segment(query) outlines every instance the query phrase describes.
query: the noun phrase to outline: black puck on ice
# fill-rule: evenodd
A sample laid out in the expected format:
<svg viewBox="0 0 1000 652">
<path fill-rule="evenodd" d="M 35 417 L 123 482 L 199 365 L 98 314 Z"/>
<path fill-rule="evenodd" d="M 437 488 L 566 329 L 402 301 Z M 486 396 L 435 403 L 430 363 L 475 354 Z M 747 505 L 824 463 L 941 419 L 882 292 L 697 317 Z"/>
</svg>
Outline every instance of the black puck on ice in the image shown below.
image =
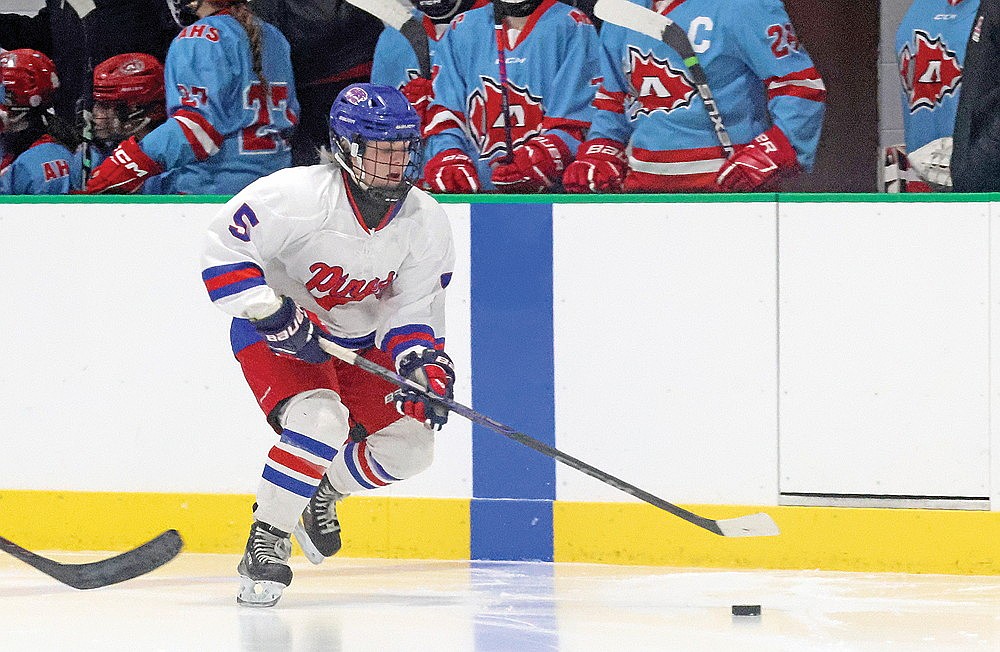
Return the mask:
<svg viewBox="0 0 1000 652">
<path fill-rule="evenodd" d="M 732 616 L 761 616 L 761 605 L 732 605 Z"/>
</svg>

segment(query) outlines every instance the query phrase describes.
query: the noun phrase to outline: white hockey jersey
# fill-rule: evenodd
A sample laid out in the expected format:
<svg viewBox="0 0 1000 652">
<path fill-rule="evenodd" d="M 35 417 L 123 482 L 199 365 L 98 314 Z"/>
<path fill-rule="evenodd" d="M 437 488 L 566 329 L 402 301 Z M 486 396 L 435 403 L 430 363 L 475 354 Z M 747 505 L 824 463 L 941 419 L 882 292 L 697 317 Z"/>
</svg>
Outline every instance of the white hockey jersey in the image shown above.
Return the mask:
<svg viewBox="0 0 1000 652">
<path fill-rule="evenodd" d="M 358 214 L 340 168 L 325 164 L 285 169 L 254 182 L 227 203 L 212 222 L 203 256 L 203 280 L 214 305 L 237 318 L 259 317 L 284 294 L 317 316 L 338 344 L 356 350 L 376 346 L 397 357 L 413 347 L 444 348 L 444 292 L 451 279 L 456 256 L 448 218 L 433 197 L 415 188 L 389 210 L 377 228 L 369 229 Z M 260 338 L 249 323 L 235 324 L 232 332 L 234 353 Z"/>
</svg>

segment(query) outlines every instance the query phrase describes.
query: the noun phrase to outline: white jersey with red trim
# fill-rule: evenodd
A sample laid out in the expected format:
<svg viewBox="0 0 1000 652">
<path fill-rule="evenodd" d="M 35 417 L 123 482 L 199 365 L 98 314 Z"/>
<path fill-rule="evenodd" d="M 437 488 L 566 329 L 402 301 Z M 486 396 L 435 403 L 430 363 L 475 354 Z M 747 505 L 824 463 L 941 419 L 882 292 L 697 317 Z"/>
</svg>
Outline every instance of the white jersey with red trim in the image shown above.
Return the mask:
<svg viewBox="0 0 1000 652">
<path fill-rule="evenodd" d="M 808 171 L 814 163 L 824 111 L 825 87 L 808 54 L 798 40 L 781 0 L 660 0 L 654 8 L 681 26 L 687 33 L 704 71 L 733 144 L 744 144 L 776 124 L 794 147 L 799 164 Z M 589 138 L 608 138 L 630 146 L 630 177 L 645 177 L 639 185 L 666 191 L 703 190 L 717 189 L 715 179 L 726 157 L 713 129 L 713 125 L 680 55 L 661 41 L 606 22 L 601 29 L 601 72 L 605 80 L 594 101 L 597 110 Z M 653 0 L 630 0 L 649 9 Z"/>
<path fill-rule="evenodd" d="M 456 256 L 449 221 L 439 204 L 428 194 L 415 188 L 391 207 L 375 229 L 364 226 L 341 169 L 332 164 L 285 169 L 253 183 L 227 203 L 212 222 L 203 256 L 203 279 L 213 303 L 236 318 L 262 317 L 282 294 L 315 314 L 339 344 L 356 349 L 377 346 L 396 357 L 415 346 L 443 349 L 445 289 L 451 280 Z"/>
<path fill-rule="evenodd" d="M 506 32 L 501 36 L 505 49 L 512 143 L 515 148 L 534 136 L 545 134 L 560 139 L 574 154 L 591 123 L 593 111 L 591 104 L 598 81 L 597 51 L 598 43 L 596 29 L 583 12 L 555 0 L 544 0 L 529 18 L 525 27 L 511 43 Z M 498 52 L 492 4 L 460 14 L 451 24 L 449 34 L 438 43 L 434 64 L 439 70 L 434 82 L 434 101 L 429 111 L 425 133 L 427 138 L 425 160 L 447 149 L 457 148 L 467 152 L 477 163 L 479 179 L 484 190 L 492 189 L 490 163 L 507 154 L 502 104 Z"/>
<path fill-rule="evenodd" d="M 242 25 L 227 13 L 219 13 L 202 19 L 181 31 L 171 44 L 165 63 L 166 104 L 170 118 L 141 140 L 142 150 L 164 167 L 162 193 L 203 193 L 234 194 L 256 179 L 291 165 L 291 153 L 287 140 L 298 121 L 299 106 L 295 91 L 288 42 L 275 27 L 262 21 L 261 62 L 265 85 L 255 73 L 249 40 Z"/>
</svg>

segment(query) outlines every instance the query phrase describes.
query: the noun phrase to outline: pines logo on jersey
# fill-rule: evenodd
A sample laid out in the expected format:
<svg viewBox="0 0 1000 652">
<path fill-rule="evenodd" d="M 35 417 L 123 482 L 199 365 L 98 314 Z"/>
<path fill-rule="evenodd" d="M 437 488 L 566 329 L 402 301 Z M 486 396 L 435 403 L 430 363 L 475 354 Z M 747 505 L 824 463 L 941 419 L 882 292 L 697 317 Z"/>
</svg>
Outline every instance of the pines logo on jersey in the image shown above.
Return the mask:
<svg viewBox="0 0 1000 652">
<path fill-rule="evenodd" d="M 471 133 L 479 147 L 480 158 L 487 159 L 495 153 L 505 151 L 505 133 L 501 87 L 498 81 L 488 77 L 482 76 L 482 85 L 469 96 L 467 119 Z M 542 98 L 531 94 L 527 87 L 520 87 L 508 81 L 509 118 L 514 147 L 541 133 L 544 114 Z"/>
<path fill-rule="evenodd" d="M 369 280 L 363 279 L 351 279 L 349 274 L 340 266 L 334 266 L 321 262 L 315 262 L 309 268 L 313 274 L 312 278 L 305 284 L 306 289 L 315 297 L 317 304 L 326 310 L 330 310 L 336 306 L 363 300 L 369 296 L 379 297 L 393 282 L 396 275 L 395 271 L 390 271 L 384 280 L 377 277 Z"/>
<path fill-rule="evenodd" d="M 941 36 L 932 38 L 923 30 L 915 30 L 914 35 L 914 42 L 904 45 L 899 55 L 901 77 L 908 97 L 909 109 L 911 114 L 921 108 L 931 109 L 940 104 L 944 97 L 955 92 L 961 82 L 962 70 L 955 52 L 948 49 Z"/>
<path fill-rule="evenodd" d="M 697 92 L 695 86 L 687 79 L 685 71 L 673 68 L 668 60 L 656 58 L 652 53 L 645 54 L 635 47 L 628 46 L 629 62 L 628 76 L 639 103 L 635 109 L 636 115 L 647 114 L 657 111 L 669 112 L 690 105 Z"/>
</svg>

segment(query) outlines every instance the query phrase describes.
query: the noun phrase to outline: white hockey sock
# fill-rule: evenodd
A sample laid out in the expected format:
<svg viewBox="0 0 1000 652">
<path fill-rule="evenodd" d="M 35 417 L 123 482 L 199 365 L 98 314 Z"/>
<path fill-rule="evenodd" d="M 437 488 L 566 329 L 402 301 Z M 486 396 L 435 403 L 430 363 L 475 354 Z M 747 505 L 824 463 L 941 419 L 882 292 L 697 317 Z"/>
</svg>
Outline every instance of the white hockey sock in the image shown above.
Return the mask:
<svg viewBox="0 0 1000 652">
<path fill-rule="evenodd" d="M 336 449 L 308 436 L 286 429 L 282 431 L 280 441 L 271 448 L 262 473 L 262 477 L 257 493 L 257 507 L 255 518 L 290 533 L 316 489 L 324 473 L 337 453 Z"/>
</svg>

